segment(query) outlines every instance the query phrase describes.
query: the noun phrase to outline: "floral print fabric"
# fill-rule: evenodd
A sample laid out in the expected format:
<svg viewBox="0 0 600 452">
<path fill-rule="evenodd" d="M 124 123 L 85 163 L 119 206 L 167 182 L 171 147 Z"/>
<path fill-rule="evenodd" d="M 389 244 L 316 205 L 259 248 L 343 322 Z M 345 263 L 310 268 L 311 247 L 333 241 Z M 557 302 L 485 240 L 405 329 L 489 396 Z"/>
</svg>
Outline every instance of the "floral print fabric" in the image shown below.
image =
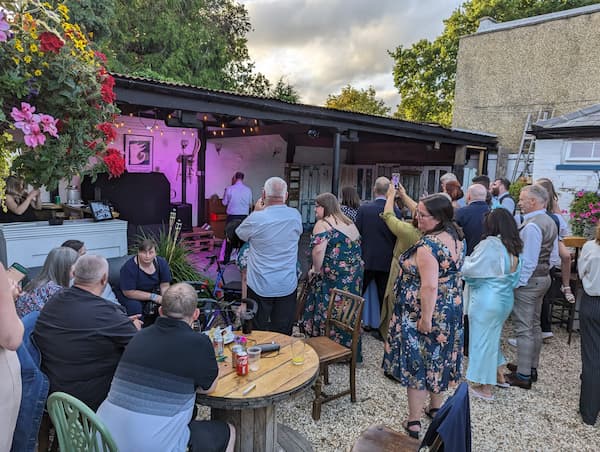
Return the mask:
<svg viewBox="0 0 600 452">
<path fill-rule="evenodd" d="M 463 323 L 462 292 L 459 273 L 464 257 L 465 245 L 462 254 L 455 260 L 446 246 L 435 236 L 427 235 L 400 256 L 400 271 L 396 284 L 396 299 L 386 342 L 383 363 L 383 370 L 398 380 L 402 385 L 410 388 L 438 393 L 459 382 L 461 375 L 463 352 Z M 418 269 L 411 258 L 419 247 L 426 247 L 437 260 L 439 265 L 438 293 L 433 313 L 431 333 L 426 334 L 418 332 L 416 324 L 420 317 L 421 310 L 419 293 L 421 284 Z"/>
<path fill-rule="evenodd" d="M 330 297 L 330 291 L 335 288 L 347 291 L 353 294 L 361 295 L 364 266 L 361 256 L 360 240 L 352 240 L 337 229 L 332 229 L 315 235 L 311 236 L 311 248 L 327 240 L 327 245 L 320 275 L 311 282 L 305 305 L 304 313 L 300 323 L 305 332 L 309 336 L 325 336 L 325 326 Z M 350 347 L 352 339 L 350 334 L 332 328 L 331 339 L 345 346 Z"/>
<path fill-rule="evenodd" d="M 41 311 L 46 302 L 55 294 L 61 290 L 62 290 L 62 286 L 59 285 L 52 281 L 50 281 L 31 291 L 25 292 L 20 295 L 16 301 L 16 309 L 17 313 L 21 318 L 30 313 L 36 311 Z"/>
</svg>

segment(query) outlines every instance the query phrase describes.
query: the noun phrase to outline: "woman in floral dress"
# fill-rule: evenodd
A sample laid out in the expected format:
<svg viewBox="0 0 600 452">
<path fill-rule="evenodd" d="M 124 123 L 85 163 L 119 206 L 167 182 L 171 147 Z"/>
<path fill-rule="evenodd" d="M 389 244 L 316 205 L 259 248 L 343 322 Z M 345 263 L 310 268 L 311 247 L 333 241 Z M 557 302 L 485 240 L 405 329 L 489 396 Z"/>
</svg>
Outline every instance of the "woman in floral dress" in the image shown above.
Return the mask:
<svg viewBox="0 0 600 452">
<path fill-rule="evenodd" d="M 317 221 L 314 227 L 311 242 L 312 266 L 309 271 L 310 287 L 305 304 L 304 313 L 299 322 L 307 335 L 312 336 L 323 336 L 325 331 L 326 316 L 330 298 L 330 291 L 335 288 L 347 291 L 357 295 L 361 294 L 364 265 L 361 256 L 360 235 L 354 223 L 341 212 L 337 198 L 332 193 L 322 193 L 316 199 L 316 213 Z M 350 346 L 352 338 L 350 334 L 340 331 L 335 331 L 332 327 L 332 339 L 345 346 Z"/>
<path fill-rule="evenodd" d="M 462 306 L 462 293 L 459 273 L 464 257 L 465 248 L 462 231 L 452 220 L 454 211 L 451 203 L 445 195 L 435 194 L 422 199 L 417 206 L 416 218 L 423 237 L 400 256 L 400 271 L 396 284 L 397 298 L 389 326 L 383 362 L 384 372 L 407 387 L 409 407 L 408 421 L 403 426 L 411 437 L 418 438 L 421 427 L 420 421 L 428 394 L 431 399 L 426 414 L 432 418 L 441 406 L 444 391 L 459 382 L 461 375 L 463 341 Z"/>
</svg>

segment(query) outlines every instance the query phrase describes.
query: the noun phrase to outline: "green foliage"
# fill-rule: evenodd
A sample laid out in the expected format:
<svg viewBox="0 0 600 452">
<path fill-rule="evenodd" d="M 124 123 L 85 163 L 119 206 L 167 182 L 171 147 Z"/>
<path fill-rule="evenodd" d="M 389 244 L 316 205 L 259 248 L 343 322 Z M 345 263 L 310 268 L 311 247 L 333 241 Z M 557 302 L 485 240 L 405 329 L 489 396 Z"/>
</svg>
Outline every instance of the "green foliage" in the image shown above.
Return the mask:
<svg viewBox="0 0 600 452">
<path fill-rule="evenodd" d="M 511 184 L 509 190 L 510 196 L 516 201 L 514 202 L 518 202 L 521 189 L 525 186 L 530 185 L 530 183 L 524 178 L 519 178 L 519 179 Z"/>
<path fill-rule="evenodd" d="M 395 116 L 405 119 L 419 121 L 436 122 L 446 126 L 451 125 L 459 37 L 476 32 L 481 17 L 488 16 L 502 22 L 574 8 L 596 3 L 594 0 L 468 0 L 456 9 L 448 19 L 444 20 L 445 27 L 441 35 L 432 42 L 423 39 L 409 47 L 398 46 L 395 50 L 388 52 L 395 62 L 393 72 L 394 82 L 402 98 Z"/>
<path fill-rule="evenodd" d="M 300 103 L 300 95 L 294 86 L 285 81 L 283 77 L 281 77 L 274 86 L 269 93 L 269 97 L 275 98 L 284 101 L 291 103 Z"/>
<path fill-rule="evenodd" d="M 580 191 L 575 194 L 570 206 L 570 222 L 573 234 L 577 236 L 582 236 L 593 235 L 592 233 L 600 222 L 600 196 L 597 192 L 587 191 Z"/>
<path fill-rule="evenodd" d="M 326 100 L 325 106 L 329 108 L 368 114 L 384 116 L 390 113 L 390 108 L 386 106 L 383 100 L 376 98 L 376 90 L 371 86 L 367 89 L 362 89 L 358 90 L 350 85 L 345 86 L 339 95 L 329 94 Z"/>
<path fill-rule="evenodd" d="M 190 262 L 189 257 L 191 250 L 180 240 L 181 222 L 176 220 L 176 212 L 172 211 L 169 218 L 169 226 L 167 231 L 161 230 L 157 236 L 153 235 L 149 236 L 142 232 L 137 238 L 139 243 L 148 238 L 152 238 L 157 245 L 157 254 L 162 257 L 168 262 L 172 277 L 174 283 L 185 281 L 194 281 L 205 280 Z M 137 246 L 130 250 L 130 254 L 137 254 Z"/>
<path fill-rule="evenodd" d="M 12 164 L 12 170 L 33 186 L 45 185 L 50 190 L 56 188 L 60 179 L 70 179 L 76 175 L 94 174 L 106 169 L 102 159 L 106 150 L 107 138 L 97 126 L 111 120 L 116 111 L 113 101 L 112 78 L 106 73 L 101 60 L 94 52 L 88 39 L 79 26 L 70 19 L 70 11 L 62 3 L 56 3 L 56 7 L 38 0 L 25 0 L 20 2 L 0 2 L 1 6 L 9 11 L 11 37 L 5 42 L 0 42 L 0 67 L 4 68 L 0 75 L 0 132 L 4 132 L 0 140 L 0 157 L 4 163 L 7 154 L 17 155 Z M 22 139 L 21 129 L 10 115 L 13 108 L 20 109 L 23 101 L 36 108 L 35 113 L 49 115 L 58 120 L 58 138 L 48 134 L 44 142 L 33 145 Z M 41 38 L 51 37 L 58 46 L 53 50 L 45 49 Z"/>
<path fill-rule="evenodd" d="M 251 29 L 248 13 L 244 6 L 233 0 L 157 0 L 152 2 L 145 0 L 113 0 L 115 4 L 114 19 L 111 23 L 112 34 L 100 42 L 101 47 L 108 57 L 109 68 L 113 71 L 130 74 L 142 71 L 151 71 L 162 79 L 166 78 L 206 88 L 230 90 L 247 93 L 260 93 L 264 88 L 265 76 L 253 74 L 254 65 L 249 58 L 246 35 Z"/>
</svg>

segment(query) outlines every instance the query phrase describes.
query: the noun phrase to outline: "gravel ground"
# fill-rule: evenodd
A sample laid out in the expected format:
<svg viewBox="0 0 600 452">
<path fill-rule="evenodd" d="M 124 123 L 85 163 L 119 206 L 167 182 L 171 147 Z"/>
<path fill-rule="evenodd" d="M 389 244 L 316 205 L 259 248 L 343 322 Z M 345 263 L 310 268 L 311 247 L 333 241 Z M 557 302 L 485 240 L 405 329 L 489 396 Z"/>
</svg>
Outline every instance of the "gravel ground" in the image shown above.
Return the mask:
<svg viewBox="0 0 600 452">
<path fill-rule="evenodd" d="M 543 345 L 538 381 L 529 391 L 518 388 L 496 389 L 493 403 L 471 397 L 471 411 L 473 451 L 600 451 L 600 428 L 584 425 L 578 413 L 579 377 L 581 368 L 579 335 L 574 333 L 571 345 L 567 345 L 567 332 L 563 329 L 555 328 L 555 336 Z M 382 357 L 382 344 L 370 336 L 363 335 L 364 365 L 357 370 L 357 402 L 353 404 L 348 396 L 323 405 L 321 419 L 316 423 L 311 416 L 312 391 L 308 391 L 297 398 L 277 406 L 278 420 L 302 432 L 312 444 L 315 451 L 344 451 L 350 447 L 363 430 L 376 423 L 383 423 L 400 432 L 408 410 L 406 392 L 404 388 L 384 377 L 380 366 Z M 330 372 L 332 392 L 348 384 L 348 367 L 344 365 L 333 365 Z M 516 350 L 504 343 L 511 325 L 507 325 L 503 341 L 504 352 L 509 360 L 516 358 Z M 428 418 L 422 416 L 423 431 L 428 427 Z"/>
</svg>

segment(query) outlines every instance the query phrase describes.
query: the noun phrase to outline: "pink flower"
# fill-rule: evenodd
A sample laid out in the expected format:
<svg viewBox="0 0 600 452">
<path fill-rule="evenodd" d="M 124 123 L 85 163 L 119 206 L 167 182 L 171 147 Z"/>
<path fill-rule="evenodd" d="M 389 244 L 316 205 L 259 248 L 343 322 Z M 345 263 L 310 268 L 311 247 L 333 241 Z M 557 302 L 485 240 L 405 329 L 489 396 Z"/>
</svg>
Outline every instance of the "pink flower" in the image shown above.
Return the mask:
<svg viewBox="0 0 600 452">
<path fill-rule="evenodd" d="M 584 191 L 580 191 L 576 193 L 577 198 L 578 197 L 582 197 L 584 195 Z"/>
<path fill-rule="evenodd" d="M 0 42 L 4 42 L 8 40 L 8 36 L 7 32 L 9 31 L 10 27 L 7 21 L 6 20 L 6 14 L 4 11 L 0 11 Z"/>
<path fill-rule="evenodd" d="M 40 117 L 40 122 L 42 126 L 43 131 L 56 138 L 58 138 L 58 131 L 56 125 L 59 119 L 54 119 L 51 115 L 41 114 Z"/>
<path fill-rule="evenodd" d="M 24 136 L 24 140 L 26 145 L 32 148 L 34 148 L 39 145 L 44 145 L 46 138 L 40 129 L 38 123 L 31 123 L 30 133 Z"/>
<path fill-rule="evenodd" d="M 16 121 L 27 121 L 31 120 L 36 109 L 35 107 L 25 102 L 21 102 L 21 111 L 14 106 L 11 113 L 12 118 Z"/>
</svg>

